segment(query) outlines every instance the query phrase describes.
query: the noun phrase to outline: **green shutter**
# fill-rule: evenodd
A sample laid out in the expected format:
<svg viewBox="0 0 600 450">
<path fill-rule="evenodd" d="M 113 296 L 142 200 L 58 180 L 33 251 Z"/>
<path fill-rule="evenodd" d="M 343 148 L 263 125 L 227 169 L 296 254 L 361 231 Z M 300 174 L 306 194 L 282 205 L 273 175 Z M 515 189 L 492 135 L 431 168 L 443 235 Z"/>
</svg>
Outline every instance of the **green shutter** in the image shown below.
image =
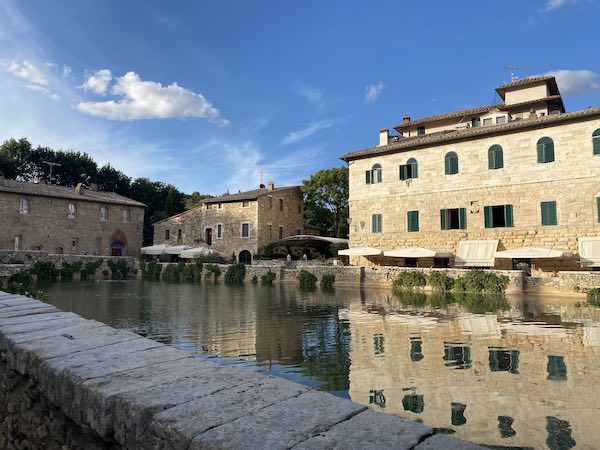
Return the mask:
<svg viewBox="0 0 600 450">
<path fill-rule="evenodd" d="M 552 141 L 550 141 L 550 142 L 546 144 L 546 149 L 545 147 L 546 153 L 546 162 L 552 162 L 555 160 L 554 153 L 554 145 Z"/>
<path fill-rule="evenodd" d="M 400 180 L 406 180 L 407 176 L 406 175 L 406 165 L 400 165 L 399 168 L 399 174 Z"/>
<path fill-rule="evenodd" d="M 495 169 L 495 153 L 493 149 L 491 147 L 488 151 L 488 169 Z"/>
<path fill-rule="evenodd" d="M 505 219 L 505 226 L 508 227 L 513 227 L 513 206 L 511 205 L 505 205 L 504 209 Z"/>
<path fill-rule="evenodd" d="M 460 208 L 459 211 L 459 228 L 462 229 L 467 229 L 466 212 L 466 208 Z"/>
<path fill-rule="evenodd" d="M 537 161 L 538 163 L 542 163 L 546 162 L 545 159 L 544 150 L 545 144 L 542 142 L 538 142 L 537 147 Z"/>
<path fill-rule="evenodd" d="M 419 231 L 419 212 L 417 211 L 416 210 L 413 214 L 413 231 Z"/>
<path fill-rule="evenodd" d="M 442 230 L 446 230 L 446 211 L 445 209 L 441 209 L 440 212 L 440 229 Z"/>
<path fill-rule="evenodd" d="M 594 132 L 592 136 L 593 148 L 593 155 L 595 156 L 600 155 L 600 129 L 599 129 Z"/>
<path fill-rule="evenodd" d="M 598 197 L 596 198 L 597 214 L 597 219 L 600 224 L 600 197 Z"/>
<path fill-rule="evenodd" d="M 365 173 L 366 180 L 366 184 L 370 184 L 372 183 L 371 178 L 371 171 L 369 170 L 368 169 Z"/>
<path fill-rule="evenodd" d="M 554 161 L 554 144 L 552 139 L 548 137 L 542 137 L 537 143 L 537 155 L 538 163 L 546 163 Z"/>
<path fill-rule="evenodd" d="M 485 228 L 492 228 L 492 210 L 490 206 L 485 206 L 484 209 L 484 222 Z"/>
<path fill-rule="evenodd" d="M 545 226 L 557 225 L 557 218 L 556 201 L 550 201 L 548 202 L 542 202 L 541 207 L 542 225 Z"/>
<path fill-rule="evenodd" d="M 450 159 L 447 154 L 445 158 L 445 173 L 446 175 L 451 174 L 451 166 Z"/>
<path fill-rule="evenodd" d="M 419 230 L 419 212 L 417 211 L 411 211 L 407 212 L 407 231 L 412 232 L 420 231 Z"/>
<path fill-rule="evenodd" d="M 557 213 L 556 202 L 551 202 L 550 211 L 550 220 L 552 225 L 557 225 Z"/>
</svg>

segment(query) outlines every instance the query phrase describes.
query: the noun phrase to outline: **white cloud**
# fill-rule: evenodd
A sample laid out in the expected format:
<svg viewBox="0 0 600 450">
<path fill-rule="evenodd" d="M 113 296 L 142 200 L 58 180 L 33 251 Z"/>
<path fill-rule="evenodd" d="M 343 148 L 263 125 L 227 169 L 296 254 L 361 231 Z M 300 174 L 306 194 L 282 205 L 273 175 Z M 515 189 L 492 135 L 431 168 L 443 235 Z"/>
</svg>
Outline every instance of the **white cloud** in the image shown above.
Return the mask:
<svg viewBox="0 0 600 450">
<path fill-rule="evenodd" d="M 544 10 L 547 11 L 555 10 L 560 8 L 566 5 L 575 2 L 572 0 L 547 0 Z"/>
<path fill-rule="evenodd" d="M 116 77 L 117 81 L 111 89 L 113 95 L 122 97 L 118 100 L 111 100 L 103 102 L 80 102 L 77 106 L 79 110 L 85 113 L 114 120 L 158 119 L 173 118 L 205 118 L 222 126 L 228 125 L 229 121 L 220 117 L 220 112 L 201 95 L 183 88 L 176 83 L 165 86 L 157 82 L 141 80 L 138 74 L 134 72 L 128 72 L 122 77 Z"/>
<path fill-rule="evenodd" d="M 72 72 L 72 68 L 69 66 L 65 64 L 63 64 L 62 72 L 62 76 L 64 77 L 68 77 L 71 73 Z"/>
<path fill-rule="evenodd" d="M 106 94 L 110 83 L 113 79 L 111 71 L 107 69 L 102 69 L 97 71 L 88 77 L 81 87 L 87 92 L 90 91 L 102 95 Z"/>
<path fill-rule="evenodd" d="M 11 74 L 27 81 L 31 83 L 44 86 L 48 86 L 50 82 L 49 70 L 53 65 L 49 63 L 38 64 L 30 60 L 25 59 L 20 61 L 15 60 L 1 63 L 5 70 Z"/>
<path fill-rule="evenodd" d="M 282 140 L 282 145 L 288 145 L 307 138 L 319 133 L 320 132 L 335 125 L 335 122 L 331 120 L 323 120 L 311 123 L 306 127 L 302 129 L 290 132 Z"/>
<path fill-rule="evenodd" d="M 320 109 L 323 109 L 325 106 L 324 94 L 320 89 L 312 87 L 305 85 L 299 85 L 296 89 L 296 93 L 310 103 L 314 104 L 316 106 Z"/>
<path fill-rule="evenodd" d="M 598 74 L 590 70 L 574 70 L 561 69 L 549 72 L 546 74 L 555 76 L 559 89 L 563 95 L 571 95 L 575 96 L 580 95 L 584 95 L 600 89 L 600 79 Z"/>
<path fill-rule="evenodd" d="M 33 85 L 26 85 L 27 88 L 33 91 L 38 92 L 54 100 L 59 100 L 60 98 L 59 94 L 54 93 L 44 86 L 31 84 Z"/>
<path fill-rule="evenodd" d="M 372 103 L 376 101 L 377 99 L 381 94 L 384 88 L 384 84 L 380 81 L 380 83 L 367 85 L 367 86 L 365 90 L 365 102 L 368 103 Z"/>
</svg>

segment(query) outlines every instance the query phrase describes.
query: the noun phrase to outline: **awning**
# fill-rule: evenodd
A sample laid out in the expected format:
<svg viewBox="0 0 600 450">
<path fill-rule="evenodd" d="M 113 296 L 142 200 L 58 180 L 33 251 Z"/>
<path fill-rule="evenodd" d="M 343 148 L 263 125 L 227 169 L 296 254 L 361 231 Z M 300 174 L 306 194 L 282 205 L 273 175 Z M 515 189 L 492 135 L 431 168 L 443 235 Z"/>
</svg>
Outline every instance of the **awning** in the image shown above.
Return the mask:
<svg viewBox="0 0 600 450">
<path fill-rule="evenodd" d="M 566 250 L 562 250 L 549 248 L 535 247 L 525 247 L 521 248 L 495 252 L 494 255 L 497 258 L 526 259 L 534 259 L 557 258 L 572 256 L 572 253 Z"/>
<path fill-rule="evenodd" d="M 578 237 L 579 246 L 580 262 L 582 267 L 600 267 L 600 237 L 596 236 L 596 237 Z"/>
<path fill-rule="evenodd" d="M 141 253 L 148 255 L 164 255 L 162 254 L 178 255 L 184 250 L 192 248 L 192 247 L 187 245 L 175 246 L 171 246 L 167 244 L 158 244 L 141 248 Z"/>
<path fill-rule="evenodd" d="M 324 236 L 308 235 L 294 235 L 279 240 L 274 243 L 282 246 L 313 247 L 326 247 L 332 244 L 348 244 L 348 239 L 329 237 Z"/>
<path fill-rule="evenodd" d="M 194 248 L 190 248 L 182 251 L 181 250 L 180 257 L 186 259 L 192 259 L 204 256 L 214 255 L 221 256 L 221 253 L 215 250 L 208 247 L 198 247 Z"/>
<path fill-rule="evenodd" d="M 339 250 L 338 253 L 339 256 L 376 256 L 382 254 L 382 250 L 377 248 L 369 247 L 355 247 L 350 249 Z"/>
<path fill-rule="evenodd" d="M 455 264 L 456 267 L 490 267 L 494 266 L 494 255 L 497 249 L 499 240 L 463 240 L 458 242 Z"/>
<path fill-rule="evenodd" d="M 410 247 L 406 248 L 402 248 L 390 250 L 384 250 L 383 255 L 388 257 L 411 258 L 425 258 L 446 257 L 450 257 L 452 253 L 445 251 L 435 250 L 419 247 Z"/>
</svg>

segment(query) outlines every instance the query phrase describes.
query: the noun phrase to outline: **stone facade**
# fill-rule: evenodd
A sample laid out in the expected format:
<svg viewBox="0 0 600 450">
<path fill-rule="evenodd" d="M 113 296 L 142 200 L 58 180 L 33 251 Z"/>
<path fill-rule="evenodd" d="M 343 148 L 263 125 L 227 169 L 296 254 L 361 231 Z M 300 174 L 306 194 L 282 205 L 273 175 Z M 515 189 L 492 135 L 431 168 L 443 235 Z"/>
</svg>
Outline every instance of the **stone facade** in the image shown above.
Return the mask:
<svg viewBox="0 0 600 450">
<path fill-rule="evenodd" d="M 303 201 L 299 186 L 276 188 L 270 182 L 269 185 L 256 190 L 207 199 L 198 207 L 154 224 L 154 244 L 186 245 L 197 246 L 203 244 L 208 246 L 228 257 L 234 253 L 238 261 L 250 262 L 252 257 L 264 245 L 282 238 L 303 233 Z"/>
<path fill-rule="evenodd" d="M 578 236 L 600 236 L 600 156 L 596 151 L 599 144 L 593 136 L 600 128 L 600 107 L 588 110 L 539 116 L 533 114 L 528 120 L 517 120 L 509 114 L 505 124 L 440 132 L 434 132 L 421 136 L 399 138 L 393 142 L 383 139 L 383 145 L 342 156 L 349 163 L 350 215 L 350 247 L 367 246 L 388 249 L 416 246 L 456 253 L 458 241 L 465 240 L 499 239 L 498 251 L 530 246 L 570 250 L 574 257 L 560 259 L 534 260 L 534 265 L 542 271 L 573 270 L 581 269 L 578 254 Z M 466 223 L 463 229 L 441 230 L 441 210 L 464 208 Z M 512 207 L 512 225 L 501 220 L 499 226 L 491 227 L 486 222 L 486 207 L 505 207 Z M 538 163 L 538 144 L 544 136 L 553 139 L 554 161 Z M 365 265 L 405 265 L 404 259 L 352 257 L 351 263 Z M 541 202 L 555 202 L 556 225 L 542 224 Z M 500 168 L 490 169 L 488 150 L 495 145 L 502 146 L 503 162 Z M 451 152 L 457 153 L 458 173 L 446 175 L 445 157 Z M 411 159 L 417 162 L 417 173 L 400 180 L 399 171 Z M 381 167 L 381 182 L 367 183 L 365 175 L 377 164 Z M 418 211 L 418 231 L 408 231 L 408 211 Z M 495 268 L 508 269 L 512 266 L 511 260 L 496 259 Z M 381 232 L 373 232 L 373 215 L 381 215 Z"/>
<path fill-rule="evenodd" d="M 113 193 L 87 189 L 80 185 L 76 188 L 32 183 L 0 179 L 0 249 L 15 250 L 40 250 L 50 253 L 81 255 L 124 256 L 138 256 L 140 252 L 144 213 L 144 204 Z"/>
</svg>

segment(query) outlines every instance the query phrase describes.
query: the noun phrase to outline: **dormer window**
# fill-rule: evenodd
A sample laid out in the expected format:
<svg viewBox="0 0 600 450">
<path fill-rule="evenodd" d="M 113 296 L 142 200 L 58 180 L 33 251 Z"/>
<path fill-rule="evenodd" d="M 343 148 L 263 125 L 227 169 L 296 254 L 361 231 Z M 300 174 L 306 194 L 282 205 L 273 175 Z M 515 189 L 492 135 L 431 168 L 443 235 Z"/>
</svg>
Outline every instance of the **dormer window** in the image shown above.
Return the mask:
<svg viewBox="0 0 600 450">
<path fill-rule="evenodd" d="M 507 117 L 505 116 L 499 116 L 497 117 L 496 118 L 496 124 L 503 124 L 507 122 Z"/>
<path fill-rule="evenodd" d="M 425 131 L 425 127 L 423 126 L 421 126 L 417 128 L 417 136 L 421 136 L 426 134 Z"/>
<path fill-rule="evenodd" d="M 492 118 L 491 117 L 489 118 L 484 118 L 483 121 L 483 126 L 489 126 L 493 124 Z"/>
</svg>

